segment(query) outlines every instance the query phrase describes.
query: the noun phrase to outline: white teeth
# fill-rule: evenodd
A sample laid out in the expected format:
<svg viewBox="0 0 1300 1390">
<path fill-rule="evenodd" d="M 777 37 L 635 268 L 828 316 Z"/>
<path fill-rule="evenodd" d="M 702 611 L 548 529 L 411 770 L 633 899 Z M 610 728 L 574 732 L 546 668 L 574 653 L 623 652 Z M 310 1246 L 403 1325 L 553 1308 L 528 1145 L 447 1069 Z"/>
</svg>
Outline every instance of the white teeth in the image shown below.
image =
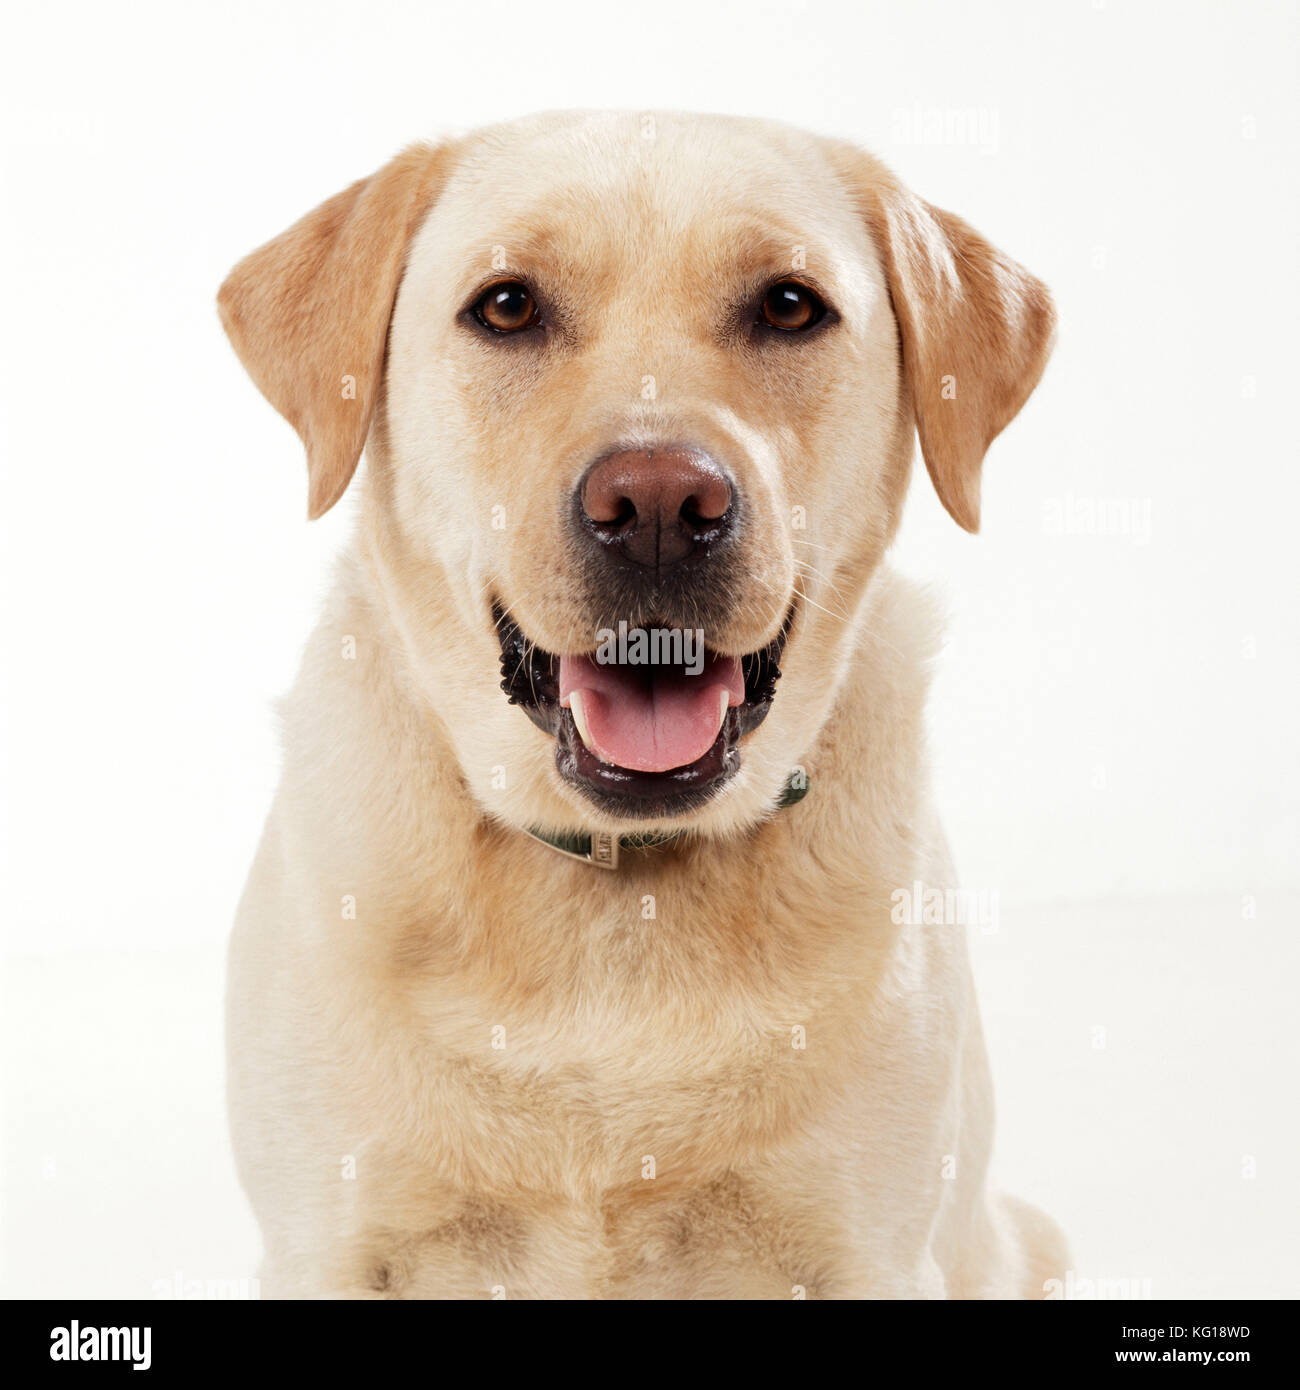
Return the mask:
<svg viewBox="0 0 1300 1390">
<path fill-rule="evenodd" d="M 729 692 L 724 689 L 720 691 L 720 707 L 719 729 L 725 721 L 729 705 Z"/>
<path fill-rule="evenodd" d="M 569 698 L 570 708 L 576 728 L 583 743 L 589 750 L 593 751 L 584 711 L 582 707 L 582 690 L 573 690 Z"/>
</svg>

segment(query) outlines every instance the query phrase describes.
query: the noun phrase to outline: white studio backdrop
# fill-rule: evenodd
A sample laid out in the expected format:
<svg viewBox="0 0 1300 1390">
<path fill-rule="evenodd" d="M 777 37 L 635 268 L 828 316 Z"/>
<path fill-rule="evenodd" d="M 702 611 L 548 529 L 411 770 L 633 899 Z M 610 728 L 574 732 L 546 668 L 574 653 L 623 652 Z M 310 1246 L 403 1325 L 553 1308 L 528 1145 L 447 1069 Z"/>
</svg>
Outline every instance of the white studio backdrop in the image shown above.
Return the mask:
<svg viewBox="0 0 1300 1390">
<path fill-rule="evenodd" d="M 225 1157 L 220 1095 L 220 950 L 278 775 L 273 699 L 287 687 L 351 520 L 347 503 L 309 527 L 301 447 L 244 376 L 218 327 L 213 296 L 233 261 L 412 140 L 554 106 L 700 109 L 769 116 L 858 141 L 887 159 L 921 196 L 957 212 L 1050 284 L 1061 312 L 1061 342 L 1039 390 L 987 459 L 983 534 L 968 538 L 944 515 L 919 464 L 895 563 L 942 593 L 952 616 L 929 710 L 940 805 L 966 884 L 1000 899 L 1003 931 L 973 940 L 1004 1117 L 998 1141 L 1008 1184 L 1052 1209 L 1073 1236 L 1082 1269 L 1154 1279 L 1157 1293 L 1293 1291 L 1295 1121 L 1276 1102 L 1288 1078 L 1300 766 L 1296 458 L 1297 6 L 1121 0 L 981 3 L 482 3 L 51 5 L 10 10 L 0 57 L 0 263 L 5 891 L 11 1264 L 18 1292 L 145 1294 L 180 1270 L 234 1278 L 252 1272 L 257 1242 Z M 1242 1156 L 1259 1154 L 1260 1181 L 1241 1183 Z"/>
</svg>

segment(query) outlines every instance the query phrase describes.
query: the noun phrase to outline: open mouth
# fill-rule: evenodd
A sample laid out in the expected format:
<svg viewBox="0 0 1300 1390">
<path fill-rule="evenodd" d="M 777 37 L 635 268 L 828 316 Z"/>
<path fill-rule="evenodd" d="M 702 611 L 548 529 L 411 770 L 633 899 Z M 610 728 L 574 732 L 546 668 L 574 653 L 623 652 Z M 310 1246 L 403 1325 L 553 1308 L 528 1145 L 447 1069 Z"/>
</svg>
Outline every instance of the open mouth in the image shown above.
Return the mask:
<svg viewBox="0 0 1300 1390">
<path fill-rule="evenodd" d="M 740 769 L 740 740 L 764 720 L 773 702 L 782 654 L 793 617 L 792 609 L 775 641 L 745 657 L 716 653 L 699 642 L 694 652 L 656 645 L 621 642 L 585 654 L 552 654 L 532 643 L 498 606 L 493 610 L 501 648 L 502 690 L 538 727 L 556 739 L 556 765 L 561 776 L 609 814 L 642 818 L 676 816 L 705 804 Z M 633 629 L 633 635 L 667 633 L 671 629 Z"/>
</svg>

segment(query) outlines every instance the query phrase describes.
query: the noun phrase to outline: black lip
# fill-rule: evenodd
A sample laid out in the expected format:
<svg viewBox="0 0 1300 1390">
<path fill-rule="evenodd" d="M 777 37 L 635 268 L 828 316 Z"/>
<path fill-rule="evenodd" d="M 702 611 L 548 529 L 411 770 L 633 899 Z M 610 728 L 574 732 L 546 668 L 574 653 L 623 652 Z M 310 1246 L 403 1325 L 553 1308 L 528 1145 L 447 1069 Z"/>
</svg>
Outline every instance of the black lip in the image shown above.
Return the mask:
<svg viewBox="0 0 1300 1390">
<path fill-rule="evenodd" d="M 556 767 L 561 777 L 581 791 L 588 800 L 611 815 L 643 819 L 680 815 L 702 807 L 738 772 L 741 765 L 740 739 L 759 725 L 770 711 L 781 672 L 779 664 L 794 616 L 792 607 L 775 641 L 742 659 L 746 698 L 743 705 L 729 710 L 717 740 L 703 756 L 687 766 L 658 773 L 642 772 L 603 763 L 582 744 L 570 711 L 559 705 L 558 658 L 533 644 L 496 604 L 492 611 L 501 647 L 502 688 L 511 704 L 518 705 L 538 727 L 556 740 Z"/>
</svg>

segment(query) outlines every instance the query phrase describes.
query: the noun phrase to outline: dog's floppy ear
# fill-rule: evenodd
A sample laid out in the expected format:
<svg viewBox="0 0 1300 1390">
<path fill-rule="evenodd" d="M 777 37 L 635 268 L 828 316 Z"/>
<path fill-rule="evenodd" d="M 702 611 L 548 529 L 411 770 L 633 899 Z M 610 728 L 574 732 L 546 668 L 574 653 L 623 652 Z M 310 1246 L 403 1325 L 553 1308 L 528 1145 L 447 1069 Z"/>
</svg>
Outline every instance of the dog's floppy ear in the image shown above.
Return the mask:
<svg viewBox="0 0 1300 1390">
<path fill-rule="evenodd" d="M 984 455 L 991 442 L 1016 415 L 1040 379 L 1051 350 L 1056 316 L 1047 287 L 954 215 L 933 207 L 912 194 L 885 168 L 872 161 L 866 182 L 867 220 L 884 255 L 894 309 L 901 335 L 903 367 L 925 462 L 939 496 L 950 515 L 967 531 L 978 531 L 980 514 L 980 475 Z"/>
<path fill-rule="evenodd" d="M 409 242 L 434 199 L 446 162 L 442 148 L 418 144 L 315 209 L 285 232 L 244 258 L 229 274 L 218 295 L 219 317 L 240 359 L 261 392 L 296 429 L 306 447 L 309 473 L 309 518 L 319 518 L 339 499 L 352 477 L 366 441 L 382 378 L 388 329 Z"/>
</svg>

